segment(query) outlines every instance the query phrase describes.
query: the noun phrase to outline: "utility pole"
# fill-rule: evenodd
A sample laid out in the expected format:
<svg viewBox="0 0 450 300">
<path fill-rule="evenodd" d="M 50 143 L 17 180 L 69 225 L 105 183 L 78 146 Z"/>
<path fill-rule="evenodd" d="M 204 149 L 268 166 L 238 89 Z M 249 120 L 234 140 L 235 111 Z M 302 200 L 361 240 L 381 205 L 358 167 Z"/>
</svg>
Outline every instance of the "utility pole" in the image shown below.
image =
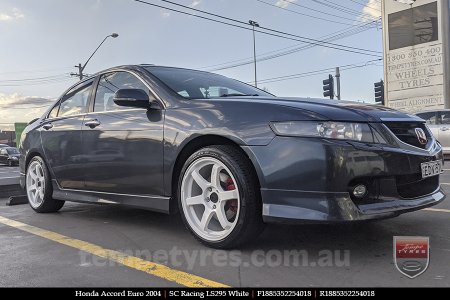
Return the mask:
<svg viewBox="0 0 450 300">
<path fill-rule="evenodd" d="M 340 68 L 338 67 L 336 67 L 336 73 L 335 77 L 336 77 L 337 90 L 337 94 L 336 96 L 338 100 L 341 100 L 341 93 L 340 76 Z"/>
<path fill-rule="evenodd" d="M 249 24 L 252 26 L 253 38 L 253 45 L 254 63 L 254 84 L 256 88 L 257 86 L 257 74 L 256 57 L 256 44 L 255 31 L 255 27 L 259 27 L 259 24 L 255 21 L 249 20 Z"/>
<path fill-rule="evenodd" d="M 79 63 L 78 66 L 74 66 L 77 68 L 78 68 L 78 74 L 80 81 L 83 79 L 83 69 L 81 63 Z"/>
<path fill-rule="evenodd" d="M 86 66 L 90 60 L 102 45 L 109 37 L 116 38 L 119 36 L 117 33 L 113 33 L 110 35 L 106 36 L 103 40 L 95 50 L 84 64 L 85 65 L 81 65 L 81 63 L 74 67 L 79 69 L 77 73 L 71 73 L 70 75 L 79 77 L 80 81 L 83 79 L 83 72 Z"/>
</svg>

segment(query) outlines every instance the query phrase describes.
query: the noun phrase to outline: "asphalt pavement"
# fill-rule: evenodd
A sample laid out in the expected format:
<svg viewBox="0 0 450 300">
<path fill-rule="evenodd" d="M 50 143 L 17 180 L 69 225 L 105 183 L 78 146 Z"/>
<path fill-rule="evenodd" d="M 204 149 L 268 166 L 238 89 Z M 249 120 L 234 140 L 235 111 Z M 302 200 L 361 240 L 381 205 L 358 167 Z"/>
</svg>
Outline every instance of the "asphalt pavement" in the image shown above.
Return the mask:
<svg viewBox="0 0 450 300">
<path fill-rule="evenodd" d="M 392 286 L 411 287 L 450 287 L 450 208 L 449 199 L 431 209 L 409 213 L 393 219 L 362 223 L 335 225 L 269 225 L 257 241 L 238 250 L 228 251 L 213 250 L 200 245 L 184 227 L 179 217 L 140 210 L 115 206 L 67 203 L 60 212 L 52 214 L 36 214 L 28 205 L 6 206 L 4 198 L 0 203 L 0 286 L 113 287 L 129 286 L 152 287 L 195 286 L 274 287 L 388 287 Z M 425 236 L 430 238 L 431 250 L 429 267 L 426 272 L 414 279 L 407 278 L 396 269 L 393 260 L 393 236 Z M 441 181 L 445 192 L 450 194 L 450 168 L 448 163 Z M 0 177 L 10 177 L 18 172 L 16 168 L 0 167 Z"/>
</svg>

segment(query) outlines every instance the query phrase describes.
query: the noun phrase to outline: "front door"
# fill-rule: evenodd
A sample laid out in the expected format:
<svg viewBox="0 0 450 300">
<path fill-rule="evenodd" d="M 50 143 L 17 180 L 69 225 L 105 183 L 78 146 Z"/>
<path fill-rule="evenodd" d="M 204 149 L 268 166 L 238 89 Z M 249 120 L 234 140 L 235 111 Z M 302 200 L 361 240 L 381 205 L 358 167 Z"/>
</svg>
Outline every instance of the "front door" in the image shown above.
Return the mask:
<svg viewBox="0 0 450 300">
<path fill-rule="evenodd" d="M 91 112 L 87 114 L 82 127 L 84 168 L 86 189 L 92 191 L 121 194 L 140 195 L 163 195 L 163 109 L 152 109 L 130 108 L 117 106 L 113 101 L 114 94 L 118 89 L 127 88 L 144 89 L 149 95 L 150 99 L 154 98 L 145 84 L 133 74 L 125 71 L 106 73 L 100 77 L 95 94 L 94 103 L 91 107 Z"/>
</svg>

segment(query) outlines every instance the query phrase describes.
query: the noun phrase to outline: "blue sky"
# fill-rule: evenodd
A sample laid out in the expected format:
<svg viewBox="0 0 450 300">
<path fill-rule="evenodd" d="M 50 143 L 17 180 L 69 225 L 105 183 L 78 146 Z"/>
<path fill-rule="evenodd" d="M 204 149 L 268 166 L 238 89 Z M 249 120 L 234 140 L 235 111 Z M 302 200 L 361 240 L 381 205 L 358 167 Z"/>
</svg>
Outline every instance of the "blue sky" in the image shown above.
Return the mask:
<svg viewBox="0 0 450 300">
<path fill-rule="evenodd" d="M 74 65 L 85 61 L 105 36 L 114 32 L 119 34 L 118 39 L 109 39 L 87 65 L 85 72 L 91 74 L 109 67 L 123 64 L 146 63 L 210 70 L 218 68 L 209 66 L 232 62 L 252 60 L 253 52 L 252 32 L 146 5 L 130 0 L 1 0 L 0 5 L 0 121 L 0 128 L 6 128 L 6 123 L 17 121 L 27 121 L 41 114 L 48 101 L 59 96 L 67 87 L 76 82 L 76 78 L 71 78 L 68 74 L 75 71 Z M 246 22 L 250 19 L 257 21 L 261 26 L 301 36 L 318 39 L 341 30 L 348 29 L 377 18 L 380 14 L 379 0 L 178 0 L 173 2 Z M 342 71 L 342 95 L 344 99 L 373 101 L 373 83 L 383 77 L 382 61 L 373 61 L 376 57 L 352 53 L 317 46 L 258 63 L 258 79 L 265 79 L 343 66 L 350 69 Z M 260 84 L 276 95 L 283 96 L 322 97 L 322 80 L 326 78 L 327 69 L 321 74 Z M 366 31 L 333 41 L 333 43 L 382 52 L 382 31 L 373 22 Z M 263 57 L 307 45 L 301 42 L 256 33 L 257 54 Z M 217 71 L 215 72 L 247 82 L 253 81 L 253 64 Z M 151 3 L 186 10 L 158 0 L 147 0 Z"/>
</svg>

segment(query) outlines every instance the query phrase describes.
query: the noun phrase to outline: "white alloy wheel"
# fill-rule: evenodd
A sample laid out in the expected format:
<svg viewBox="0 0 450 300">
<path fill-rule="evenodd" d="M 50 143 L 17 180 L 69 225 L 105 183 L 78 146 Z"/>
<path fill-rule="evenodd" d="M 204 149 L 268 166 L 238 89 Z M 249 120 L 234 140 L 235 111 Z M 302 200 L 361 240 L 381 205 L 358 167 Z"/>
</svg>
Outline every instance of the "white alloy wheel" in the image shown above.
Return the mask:
<svg viewBox="0 0 450 300">
<path fill-rule="evenodd" d="M 34 208 L 37 208 L 41 206 L 44 200 L 45 190 L 45 174 L 42 165 L 36 160 L 31 162 L 27 170 L 26 179 L 26 190 L 30 205 Z"/>
<path fill-rule="evenodd" d="M 181 187 L 181 202 L 184 215 L 191 229 L 200 237 L 208 241 L 219 241 L 224 239 L 231 234 L 236 225 L 239 217 L 241 202 L 237 182 L 229 169 L 220 160 L 210 157 L 204 157 L 193 161 L 184 174 Z"/>
</svg>

